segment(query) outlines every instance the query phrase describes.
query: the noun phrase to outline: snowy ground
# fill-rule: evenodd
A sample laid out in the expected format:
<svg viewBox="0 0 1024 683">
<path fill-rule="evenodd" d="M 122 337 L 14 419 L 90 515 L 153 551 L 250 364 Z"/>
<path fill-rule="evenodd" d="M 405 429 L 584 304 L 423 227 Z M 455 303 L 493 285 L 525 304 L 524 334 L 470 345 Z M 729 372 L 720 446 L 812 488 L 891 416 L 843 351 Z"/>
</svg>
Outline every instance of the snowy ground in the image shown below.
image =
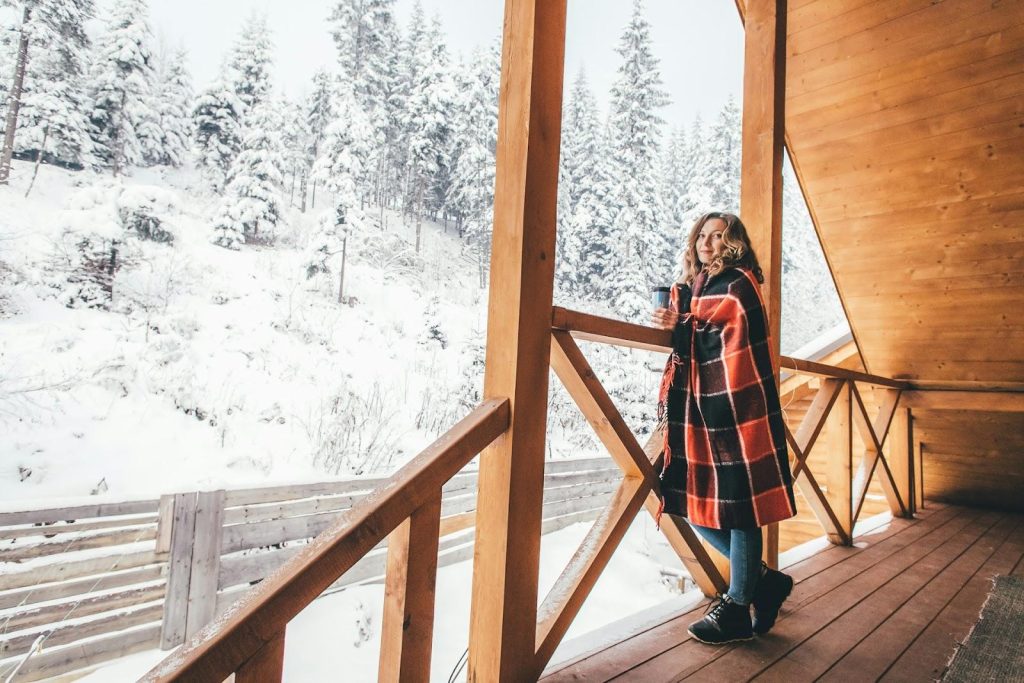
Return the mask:
<svg viewBox="0 0 1024 683">
<path fill-rule="evenodd" d="M 467 413 L 480 386 L 482 342 L 486 328 L 486 291 L 479 289 L 476 268 L 456 237 L 435 224 L 425 224 L 422 255 L 412 253 L 413 229 L 393 214 L 348 263 L 345 294 L 358 300 L 352 306 L 338 304 L 334 277 L 305 278 L 306 244 L 320 212 L 290 210 L 276 246 L 228 251 L 208 242 L 217 199 L 196 190 L 198 176 L 188 171 L 137 170 L 121 182 L 102 175 L 44 167 L 29 199 L 23 197 L 30 165 L 15 162 L 12 186 L 0 188 L 0 427 L 7 437 L 0 446 L 0 499 L 6 508 L 41 506 L 60 498 L 94 494 L 124 499 L 199 488 L 232 487 L 387 471 L 403 463 Z M 59 259 L 87 235 L 118 238 L 121 268 L 114 280 L 111 310 L 65 306 L 70 285 Z M 171 246 L 136 239 L 118 225 L 117 206 L 133 195 L 157 196 L 175 240 Z M 581 418 L 570 424 L 555 417 L 549 456 L 598 454 Z M 631 352 L 649 371 L 638 374 L 621 365 L 609 382 L 610 389 L 639 377 L 652 401 L 660 358 Z M 633 425 L 650 419 L 652 407 L 644 402 L 623 412 Z M 569 403 L 555 395 L 552 414 Z"/>
<path fill-rule="evenodd" d="M 337 305 L 334 281 L 305 278 L 303 243 L 317 216 L 292 210 L 279 247 L 229 251 L 209 244 L 209 219 L 217 200 L 191 191 L 192 173 L 170 173 L 162 178 L 141 170 L 123 184 L 158 186 L 170 193 L 173 247 L 123 236 L 123 253 L 133 261 L 116 275 L 112 311 L 65 307 L 61 295 L 62 280 L 52 265 L 57 255 L 80 234 L 99 229 L 115 233 L 113 204 L 122 190 L 106 177 L 44 168 L 29 200 L 22 197 L 29 165 L 15 163 L 15 182 L 0 193 L 0 427 L 7 437 L 0 446 L 0 498 L 7 505 L 40 504 L 47 499 L 106 492 L 113 497 L 134 497 L 211 486 L 240 486 L 285 479 L 309 479 L 393 468 L 465 414 L 449 402 L 429 400 L 457 390 L 466 361 L 461 352 L 485 330 L 485 293 L 475 285 L 475 272 L 458 255 L 457 241 L 428 225 L 423 258 L 413 259 L 415 270 L 387 262 L 395 250 L 349 263 L 347 294 L 359 299 L 355 306 Z M 411 240 L 410 230 L 390 215 L 387 239 Z M 428 317 L 446 338 L 445 349 L 427 334 Z"/>
</svg>

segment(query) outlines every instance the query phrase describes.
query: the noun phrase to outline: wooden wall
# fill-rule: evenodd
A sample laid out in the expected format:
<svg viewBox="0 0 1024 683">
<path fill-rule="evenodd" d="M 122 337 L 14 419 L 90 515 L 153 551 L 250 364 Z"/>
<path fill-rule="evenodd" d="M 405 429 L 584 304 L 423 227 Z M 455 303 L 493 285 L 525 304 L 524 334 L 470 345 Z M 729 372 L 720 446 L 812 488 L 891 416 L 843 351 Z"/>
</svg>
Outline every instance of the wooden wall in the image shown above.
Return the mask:
<svg viewBox="0 0 1024 683">
<path fill-rule="evenodd" d="M 955 503 L 1024 512 L 1024 412 L 995 412 L 948 409 L 944 410 L 914 410 L 915 437 L 921 441 L 925 493 L 928 498 Z"/>
<path fill-rule="evenodd" d="M 788 144 L 868 371 L 882 376 L 949 382 L 1024 383 L 1024 55 L 1024 2 L 979 0 L 789 0 L 786 119 Z"/>
</svg>

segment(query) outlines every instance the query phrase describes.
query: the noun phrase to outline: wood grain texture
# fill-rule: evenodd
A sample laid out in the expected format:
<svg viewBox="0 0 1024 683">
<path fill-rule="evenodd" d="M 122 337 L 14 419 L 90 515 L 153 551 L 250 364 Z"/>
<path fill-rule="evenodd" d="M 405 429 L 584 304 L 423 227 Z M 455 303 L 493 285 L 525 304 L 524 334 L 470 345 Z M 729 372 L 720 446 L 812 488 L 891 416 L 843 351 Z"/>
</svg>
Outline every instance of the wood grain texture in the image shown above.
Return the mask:
<svg viewBox="0 0 1024 683">
<path fill-rule="evenodd" d="M 790 11 L 787 71 L 786 130 L 790 150 L 838 288 L 867 366 L 876 374 L 926 382 L 1024 382 L 1024 355 L 1003 340 L 1024 325 L 1024 253 L 1017 248 L 1024 236 L 1020 213 L 1024 206 L 1024 141 L 1021 119 L 1024 114 L 1024 5 L 985 0 L 954 0 L 938 3 L 921 0 L 796 2 Z M 970 343 L 954 334 L 965 325 L 971 329 Z M 975 292 L 961 274 L 977 283 Z"/>
<path fill-rule="evenodd" d="M 363 499 L 332 527 L 295 555 L 273 575 L 260 583 L 247 595 L 244 608 L 237 609 L 194 637 L 169 659 L 148 672 L 141 680 L 222 681 L 262 648 L 281 634 L 289 621 L 366 554 L 509 426 L 508 399 L 489 399 L 399 470 L 371 495 Z"/>
<path fill-rule="evenodd" d="M 378 673 L 378 681 L 407 681 L 411 683 L 429 680 L 431 663 L 438 554 L 438 543 L 441 507 L 441 496 L 439 490 L 437 495 L 418 509 L 389 536 L 383 619 L 381 629 L 381 646 Z"/>
</svg>

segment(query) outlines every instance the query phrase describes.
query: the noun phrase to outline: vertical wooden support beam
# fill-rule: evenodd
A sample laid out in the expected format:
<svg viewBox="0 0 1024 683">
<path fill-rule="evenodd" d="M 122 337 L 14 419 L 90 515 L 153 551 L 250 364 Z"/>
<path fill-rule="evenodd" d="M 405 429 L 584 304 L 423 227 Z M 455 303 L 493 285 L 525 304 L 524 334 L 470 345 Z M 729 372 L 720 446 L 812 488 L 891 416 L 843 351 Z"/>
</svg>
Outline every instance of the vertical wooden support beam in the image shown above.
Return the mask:
<svg viewBox="0 0 1024 683">
<path fill-rule="evenodd" d="M 914 486 L 914 500 L 915 510 L 924 509 L 924 493 L 923 462 L 922 445 L 919 439 L 913 439 L 913 453 L 914 463 L 913 472 L 915 485 Z"/>
<path fill-rule="evenodd" d="M 913 516 L 912 484 L 913 464 L 912 459 L 913 455 L 912 432 L 910 409 L 905 407 L 898 407 L 895 413 L 886 444 L 888 451 L 887 460 L 899 495 L 905 505 L 907 518 Z"/>
<path fill-rule="evenodd" d="M 781 317 L 782 199 L 782 171 L 785 125 L 786 21 L 787 0 L 763 0 L 746 4 L 744 18 L 745 38 L 740 205 L 743 221 L 747 228 L 765 277 L 765 294 L 774 368 L 779 368 Z M 775 568 L 778 563 L 778 525 L 767 526 L 764 545 L 764 560 Z"/>
<path fill-rule="evenodd" d="M 853 508 L 852 493 L 852 463 L 853 441 L 852 404 L 852 393 L 849 381 L 844 381 L 832 409 L 828 423 L 828 461 L 826 469 L 827 474 L 828 498 L 838 521 L 852 543 Z"/>
<path fill-rule="evenodd" d="M 157 534 L 154 552 L 158 555 L 165 555 L 169 553 L 171 548 L 171 534 L 173 525 L 174 503 L 174 494 L 166 494 L 160 496 L 158 509 Z"/>
<path fill-rule="evenodd" d="M 436 496 L 418 509 L 389 536 L 378 681 L 429 681 L 431 660 L 441 507 L 441 495 L 439 490 Z"/>
<path fill-rule="evenodd" d="M 213 619 L 215 615 L 223 532 L 225 490 L 198 493 L 196 500 L 194 535 L 188 597 L 188 607 L 185 635 L 188 639 Z"/>
<path fill-rule="evenodd" d="M 161 649 L 166 650 L 180 645 L 185 639 L 190 579 L 192 568 L 192 551 L 195 528 L 196 496 L 195 492 L 177 494 L 173 495 L 170 554 L 167 584 L 163 610 L 161 633 Z"/>
<path fill-rule="evenodd" d="M 265 643 L 256 654 L 242 665 L 234 677 L 234 683 L 278 683 L 282 680 L 285 646 L 285 633 L 283 631 L 271 640 Z"/>
<path fill-rule="evenodd" d="M 492 683 L 517 680 L 533 675 L 538 597 L 538 581 L 555 244 L 555 228 L 564 62 L 566 0 L 506 0 L 500 91 L 495 195 L 484 397 L 508 397 L 511 407 L 510 429 L 481 454 L 469 646 L 468 680 Z"/>
</svg>

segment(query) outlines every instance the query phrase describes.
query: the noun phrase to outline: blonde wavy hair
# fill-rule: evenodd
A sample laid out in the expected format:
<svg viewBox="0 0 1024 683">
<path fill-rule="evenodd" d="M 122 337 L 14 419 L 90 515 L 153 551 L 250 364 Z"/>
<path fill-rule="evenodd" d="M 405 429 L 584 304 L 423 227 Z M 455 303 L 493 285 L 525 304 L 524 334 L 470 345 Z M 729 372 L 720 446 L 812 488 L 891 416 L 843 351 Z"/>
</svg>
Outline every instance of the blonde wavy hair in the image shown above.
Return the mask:
<svg viewBox="0 0 1024 683">
<path fill-rule="evenodd" d="M 763 284 L 764 276 L 744 225 L 737 215 L 723 212 L 709 212 L 699 217 L 689 232 L 681 262 L 682 274 L 678 282 L 692 286 L 696 276 L 703 268 L 708 271 L 709 276 L 717 275 L 728 267 L 742 267 L 751 270 L 758 282 Z M 708 265 L 701 264 L 698 258 L 696 243 L 700 231 L 708 220 L 719 219 L 725 223 L 720 251 Z"/>
</svg>

